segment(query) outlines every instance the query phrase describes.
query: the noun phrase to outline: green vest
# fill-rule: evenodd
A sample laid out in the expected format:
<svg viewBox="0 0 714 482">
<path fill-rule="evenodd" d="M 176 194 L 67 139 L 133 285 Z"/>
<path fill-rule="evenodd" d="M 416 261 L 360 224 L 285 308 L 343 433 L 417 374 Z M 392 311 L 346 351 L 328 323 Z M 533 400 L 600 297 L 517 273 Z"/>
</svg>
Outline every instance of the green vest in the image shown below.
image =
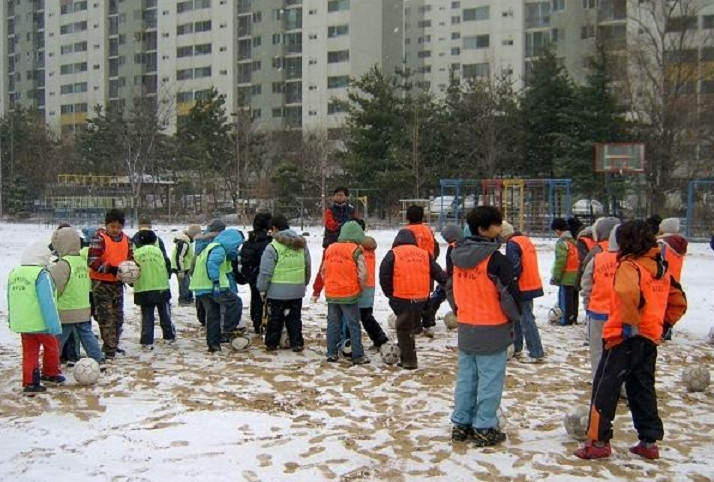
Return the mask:
<svg viewBox="0 0 714 482">
<path fill-rule="evenodd" d="M 86 265 L 88 258 L 88 256 L 89 248 L 90 247 L 86 246 L 80 249 L 80 257 L 81 255 L 84 259 Z"/>
<path fill-rule="evenodd" d="M 134 251 L 134 259 L 141 269 L 140 277 L 133 283 L 135 293 L 150 291 L 164 291 L 169 289 L 169 281 L 164 258 L 160 249 L 154 245 L 145 245 Z"/>
<path fill-rule="evenodd" d="M 80 255 L 70 255 L 61 258 L 70 265 L 70 273 L 68 281 L 62 294 L 58 297 L 57 304 L 58 310 L 70 310 L 85 309 L 90 307 L 89 294 L 91 290 L 91 282 L 89 277 L 87 260 Z"/>
<path fill-rule="evenodd" d="M 207 263 L 210 252 L 221 244 L 216 242 L 210 244 L 204 249 L 203 249 L 196 260 L 195 270 L 194 270 L 189 287 L 191 291 L 205 290 L 210 291 L 213 287 L 213 281 L 209 278 L 207 268 Z M 219 284 L 221 289 L 229 289 L 229 284 L 227 274 L 232 270 L 231 265 L 226 256 L 226 258 L 219 269 L 220 271 Z"/>
<path fill-rule="evenodd" d="M 193 261 L 194 254 L 193 251 L 193 246 L 191 242 L 187 242 L 188 248 L 184 258 L 183 266 L 185 271 L 187 271 L 191 268 Z M 176 260 L 177 248 L 178 244 L 174 243 L 173 251 L 171 257 L 171 267 L 174 271 L 178 270 L 178 266 Z"/>
<path fill-rule="evenodd" d="M 301 285 L 305 285 L 305 260 L 304 249 L 293 249 L 289 248 L 283 244 L 273 240 L 270 245 L 276 250 L 278 257 L 270 284 L 280 284 Z"/>
<path fill-rule="evenodd" d="M 8 281 L 8 309 L 10 330 L 16 333 L 40 333 L 47 332 L 48 328 L 45 323 L 40 307 L 36 285 L 40 273 L 47 270 L 38 266 L 19 266 L 10 273 Z M 56 303 L 56 293 L 53 289 L 54 297 Z"/>
</svg>

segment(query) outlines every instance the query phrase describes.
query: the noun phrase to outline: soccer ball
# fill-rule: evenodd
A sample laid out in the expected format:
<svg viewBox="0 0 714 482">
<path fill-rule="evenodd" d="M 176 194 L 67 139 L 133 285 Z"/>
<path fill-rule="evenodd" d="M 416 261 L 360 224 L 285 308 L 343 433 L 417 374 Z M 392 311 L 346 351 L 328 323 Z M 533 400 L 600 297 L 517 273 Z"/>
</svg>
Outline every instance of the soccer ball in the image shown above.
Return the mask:
<svg viewBox="0 0 714 482">
<path fill-rule="evenodd" d="M 510 344 L 507 348 L 507 360 L 509 360 L 513 358 L 515 354 L 515 348 L 513 344 Z"/>
<path fill-rule="evenodd" d="M 444 319 L 444 323 L 447 329 L 449 330 L 453 330 L 457 328 L 458 327 L 458 323 L 456 315 L 451 311 L 445 315 Z"/>
<path fill-rule="evenodd" d="M 702 392 L 706 389 L 710 382 L 710 373 L 705 367 L 687 367 L 682 373 L 682 381 L 689 392 Z"/>
<path fill-rule="evenodd" d="M 250 338 L 243 336 L 237 336 L 231 340 L 230 344 L 233 349 L 237 351 L 242 351 L 246 350 L 251 346 L 251 342 Z"/>
<path fill-rule="evenodd" d="M 130 260 L 127 260 L 120 263 L 118 267 L 118 271 L 117 275 L 120 280 L 125 283 L 132 283 L 139 279 L 140 275 L 140 268 L 135 262 Z"/>
<path fill-rule="evenodd" d="M 101 373 L 99 365 L 93 358 L 83 358 L 77 361 L 73 369 L 73 375 L 75 380 L 81 385 L 87 386 L 95 384 L 98 380 Z"/>
<path fill-rule="evenodd" d="M 507 423 L 507 419 L 502 409 L 499 407 L 496 412 L 497 418 L 497 424 L 496 429 L 501 431 L 504 430 Z"/>
<path fill-rule="evenodd" d="M 387 319 L 388 324 L 389 328 L 394 329 L 396 329 L 396 316 L 394 313 L 390 313 Z"/>
<path fill-rule="evenodd" d="M 290 342 L 290 340 L 286 329 L 283 329 L 280 339 L 279 343 L 280 347 L 284 349 L 288 349 L 291 347 Z"/>
<path fill-rule="evenodd" d="M 352 354 L 352 350 L 351 341 L 350 339 L 346 339 L 345 341 L 341 343 L 338 347 L 338 352 L 341 357 L 346 358 L 351 358 Z"/>
<path fill-rule="evenodd" d="M 400 358 L 400 351 L 398 345 L 391 342 L 388 342 L 383 344 L 380 348 L 380 354 L 382 359 L 385 363 L 390 365 L 394 364 L 398 362 Z"/>
<path fill-rule="evenodd" d="M 556 305 L 548 311 L 548 319 L 551 324 L 559 324 L 561 320 L 562 316 L 562 311 L 560 307 Z"/>
<path fill-rule="evenodd" d="M 570 437 L 580 441 L 587 440 L 587 431 L 589 420 L 589 408 L 581 406 L 570 412 L 566 413 L 563 421 L 566 432 Z"/>
</svg>

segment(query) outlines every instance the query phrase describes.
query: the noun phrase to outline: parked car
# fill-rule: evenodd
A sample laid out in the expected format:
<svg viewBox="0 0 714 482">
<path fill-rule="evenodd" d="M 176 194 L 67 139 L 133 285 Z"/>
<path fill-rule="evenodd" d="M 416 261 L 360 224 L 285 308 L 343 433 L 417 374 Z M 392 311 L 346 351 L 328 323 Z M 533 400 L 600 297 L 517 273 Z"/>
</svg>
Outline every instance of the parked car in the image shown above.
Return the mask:
<svg viewBox="0 0 714 482">
<path fill-rule="evenodd" d="M 575 202 L 572 207 L 572 214 L 579 216 L 602 216 L 604 212 L 604 208 L 602 203 L 596 200 L 581 199 Z"/>
<path fill-rule="evenodd" d="M 456 198 L 452 195 L 448 195 L 446 196 L 439 196 L 432 199 L 429 203 L 429 210 L 432 215 L 440 215 L 442 212 L 447 215 L 452 215 L 454 212 L 456 204 Z M 459 197 L 460 202 L 459 211 L 462 214 L 471 210 L 475 205 L 475 199 L 473 195 Z"/>
</svg>

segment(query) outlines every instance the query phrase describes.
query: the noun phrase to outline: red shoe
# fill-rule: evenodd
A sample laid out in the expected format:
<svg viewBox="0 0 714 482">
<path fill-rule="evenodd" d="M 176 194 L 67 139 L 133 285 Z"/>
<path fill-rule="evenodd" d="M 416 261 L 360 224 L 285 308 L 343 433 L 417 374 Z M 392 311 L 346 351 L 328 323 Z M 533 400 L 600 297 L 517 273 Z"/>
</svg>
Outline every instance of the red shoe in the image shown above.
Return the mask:
<svg viewBox="0 0 714 482">
<path fill-rule="evenodd" d="M 605 442 L 587 441 L 584 446 L 574 451 L 575 456 L 582 459 L 599 459 L 608 458 L 611 454 L 611 448 L 609 443 Z"/>
<path fill-rule="evenodd" d="M 629 451 L 632 453 L 640 456 L 647 459 L 654 460 L 659 458 L 659 452 L 656 443 L 647 443 L 641 440 L 637 445 L 630 447 Z"/>
</svg>

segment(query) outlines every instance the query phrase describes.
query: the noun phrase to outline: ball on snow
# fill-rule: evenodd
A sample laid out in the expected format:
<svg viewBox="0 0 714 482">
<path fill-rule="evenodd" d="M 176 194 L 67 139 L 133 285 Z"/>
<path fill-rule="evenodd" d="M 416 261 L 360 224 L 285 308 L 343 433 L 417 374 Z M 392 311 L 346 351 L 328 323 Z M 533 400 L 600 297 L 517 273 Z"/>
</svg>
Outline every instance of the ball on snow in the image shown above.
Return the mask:
<svg viewBox="0 0 714 482">
<path fill-rule="evenodd" d="M 231 340 L 231 346 L 234 350 L 238 351 L 242 351 L 246 350 L 251 346 L 251 342 L 250 338 L 243 336 L 237 336 Z"/>
<path fill-rule="evenodd" d="M 400 353 L 398 345 L 391 342 L 387 342 L 380 347 L 380 354 L 383 361 L 387 364 L 394 364 L 398 362 L 400 358 Z"/>
<path fill-rule="evenodd" d="M 130 260 L 127 260 L 120 263 L 117 268 L 117 276 L 122 282 L 127 283 L 132 283 L 139 279 L 140 275 L 140 268 L 135 262 Z"/>
<path fill-rule="evenodd" d="M 341 357 L 349 359 L 352 355 L 352 351 L 351 340 L 347 339 L 341 343 L 338 347 L 338 352 Z"/>
<path fill-rule="evenodd" d="M 570 437 L 580 441 L 587 440 L 587 431 L 589 419 L 589 408 L 581 406 L 565 414 L 563 421 L 566 432 Z"/>
<path fill-rule="evenodd" d="M 91 358 L 82 358 L 74 364 L 73 373 L 73 377 L 80 385 L 84 385 L 86 386 L 95 384 L 98 380 L 101 374 L 101 370 L 97 361 Z"/>
<path fill-rule="evenodd" d="M 444 316 L 444 323 L 447 329 L 450 330 L 456 329 L 458 326 L 457 316 L 451 311 Z"/>
<path fill-rule="evenodd" d="M 560 307 L 556 305 L 548 311 L 548 319 L 551 324 L 556 324 L 560 323 L 562 316 L 562 311 Z"/>
<path fill-rule="evenodd" d="M 682 381 L 689 392 L 702 392 L 707 388 L 711 380 L 709 370 L 703 367 L 687 367 L 682 373 Z"/>
</svg>

